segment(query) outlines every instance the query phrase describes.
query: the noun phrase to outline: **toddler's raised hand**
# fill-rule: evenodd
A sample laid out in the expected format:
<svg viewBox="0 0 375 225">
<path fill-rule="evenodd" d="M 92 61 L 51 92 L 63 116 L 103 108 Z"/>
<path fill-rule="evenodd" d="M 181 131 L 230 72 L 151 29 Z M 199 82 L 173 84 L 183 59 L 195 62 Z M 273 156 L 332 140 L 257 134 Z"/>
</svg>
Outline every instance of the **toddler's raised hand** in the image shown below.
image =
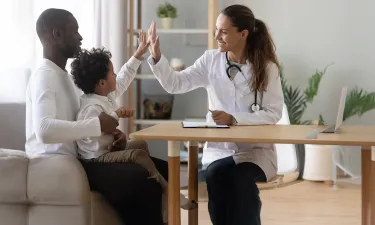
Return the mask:
<svg viewBox="0 0 375 225">
<path fill-rule="evenodd" d="M 136 58 L 140 60 L 141 60 L 141 58 L 146 52 L 150 44 L 150 40 L 149 42 L 146 37 L 146 32 L 142 30 L 139 32 L 139 36 L 138 40 L 139 44 L 138 48 L 135 53 L 134 56 Z"/>
</svg>

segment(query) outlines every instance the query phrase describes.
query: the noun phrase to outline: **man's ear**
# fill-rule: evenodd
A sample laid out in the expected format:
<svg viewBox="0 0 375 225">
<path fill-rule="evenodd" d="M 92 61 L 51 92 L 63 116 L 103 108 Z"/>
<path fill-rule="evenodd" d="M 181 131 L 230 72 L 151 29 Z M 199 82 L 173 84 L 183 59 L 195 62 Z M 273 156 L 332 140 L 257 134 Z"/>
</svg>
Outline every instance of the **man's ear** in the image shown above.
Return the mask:
<svg viewBox="0 0 375 225">
<path fill-rule="evenodd" d="M 55 39 L 60 39 L 61 35 L 61 33 L 59 29 L 55 28 L 52 30 L 52 37 Z"/>
</svg>

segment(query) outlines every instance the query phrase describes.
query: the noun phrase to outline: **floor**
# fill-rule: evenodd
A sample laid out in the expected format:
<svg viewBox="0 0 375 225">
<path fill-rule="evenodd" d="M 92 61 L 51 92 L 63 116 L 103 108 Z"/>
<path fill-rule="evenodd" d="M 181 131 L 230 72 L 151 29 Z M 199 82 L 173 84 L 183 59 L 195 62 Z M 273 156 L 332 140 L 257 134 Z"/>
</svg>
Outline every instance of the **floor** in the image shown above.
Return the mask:
<svg viewBox="0 0 375 225">
<path fill-rule="evenodd" d="M 347 225 L 359 225 L 361 218 L 360 210 L 361 204 L 361 194 L 359 185 L 346 183 L 338 183 L 335 188 L 328 184 L 319 182 L 302 181 L 290 186 L 274 189 L 261 191 L 261 198 L 263 203 L 262 214 L 262 225 L 330 225 L 334 224 Z M 207 202 L 199 202 L 199 225 L 211 225 L 207 209 Z M 186 168 L 181 166 L 181 185 L 186 184 Z M 188 225 L 187 220 L 187 212 L 182 210 L 182 225 Z"/>
</svg>

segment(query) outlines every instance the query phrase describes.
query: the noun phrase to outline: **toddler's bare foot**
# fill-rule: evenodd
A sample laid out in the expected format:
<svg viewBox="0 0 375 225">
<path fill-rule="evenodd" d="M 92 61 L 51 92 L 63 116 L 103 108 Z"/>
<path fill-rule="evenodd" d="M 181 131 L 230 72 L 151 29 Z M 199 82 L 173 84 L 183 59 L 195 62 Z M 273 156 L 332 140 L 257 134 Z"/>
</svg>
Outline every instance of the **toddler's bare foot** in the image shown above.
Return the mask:
<svg viewBox="0 0 375 225">
<path fill-rule="evenodd" d="M 186 210 L 190 210 L 198 208 L 198 203 L 192 200 L 188 199 L 182 194 L 180 194 L 180 204 L 181 208 Z"/>
</svg>

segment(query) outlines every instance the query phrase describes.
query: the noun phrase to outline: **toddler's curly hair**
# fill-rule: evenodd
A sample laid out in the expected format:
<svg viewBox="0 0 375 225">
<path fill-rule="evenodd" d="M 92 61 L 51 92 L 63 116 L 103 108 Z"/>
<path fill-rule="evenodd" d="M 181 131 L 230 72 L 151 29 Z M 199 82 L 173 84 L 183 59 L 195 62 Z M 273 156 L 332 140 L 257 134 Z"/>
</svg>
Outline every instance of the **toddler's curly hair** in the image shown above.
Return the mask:
<svg viewBox="0 0 375 225">
<path fill-rule="evenodd" d="M 106 79 L 107 74 L 109 70 L 109 63 L 112 56 L 111 53 L 103 48 L 93 48 L 90 50 L 82 49 L 75 58 L 71 64 L 71 73 L 73 77 L 75 84 L 86 94 L 90 94 L 94 93 L 96 85 L 98 84 L 101 79 Z"/>
</svg>

